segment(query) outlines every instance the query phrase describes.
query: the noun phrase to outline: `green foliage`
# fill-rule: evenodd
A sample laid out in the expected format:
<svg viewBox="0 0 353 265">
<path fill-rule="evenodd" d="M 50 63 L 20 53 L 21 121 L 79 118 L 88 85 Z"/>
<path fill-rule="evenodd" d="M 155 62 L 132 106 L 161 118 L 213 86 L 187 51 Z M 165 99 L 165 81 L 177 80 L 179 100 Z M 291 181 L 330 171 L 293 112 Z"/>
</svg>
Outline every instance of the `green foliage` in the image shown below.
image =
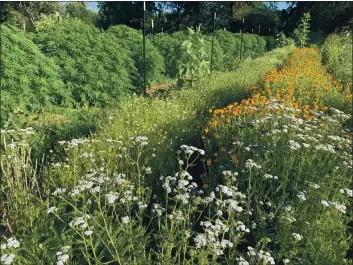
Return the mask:
<svg viewBox="0 0 353 265">
<path fill-rule="evenodd" d="M 165 73 L 168 77 L 175 78 L 177 75 L 177 56 L 176 52 L 177 48 L 181 45 L 182 41 L 174 37 L 174 34 L 169 34 L 161 33 L 154 36 L 155 40 L 154 44 L 158 49 L 159 52 L 162 56 L 164 60 L 165 66 Z"/>
<path fill-rule="evenodd" d="M 202 37 L 200 32 L 195 32 L 189 28 L 188 39 L 182 43 L 177 52 L 178 56 L 178 81 L 179 85 L 184 85 L 182 84 L 188 83 L 192 86 L 194 82 L 209 73 L 210 69 L 208 56 L 205 50 L 204 40 Z"/>
<path fill-rule="evenodd" d="M 129 27 L 122 25 L 110 27 L 107 31 L 107 35 L 115 42 L 122 46 L 127 53 L 132 59 L 137 70 L 137 74 L 134 79 L 134 85 L 139 87 L 140 90 L 143 89 L 143 42 L 143 38 L 142 34 L 138 31 Z M 165 66 L 163 58 L 158 50 L 148 38 L 146 38 L 146 75 L 148 86 L 155 82 L 159 80 L 163 77 L 163 73 L 165 73 Z"/>
<path fill-rule="evenodd" d="M 321 46 L 323 43 L 325 39 L 325 36 L 323 31 L 319 30 L 317 31 L 310 31 L 308 35 L 309 41 L 309 43 L 314 44 Z"/>
<path fill-rule="evenodd" d="M 340 80 L 346 83 L 352 83 L 352 37 L 351 32 L 344 32 L 340 34 L 331 34 L 326 38 L 321 50 L 323 61 L 328 70 L 335 78 Z"/>
<path fill-rule="evenodd" d="M 42 54 L 36 45 L 21 32 L 14 27 L 6 24 L 1 24 L 1 67 L 1 125 L 6 127 L 6 121 L 10 118 L 11 114 L 18 113 L 23 113 L 27 114 L 30 111 L 39 111 L 44 107 L 53 104 L 68 106 L 72 104 L 70 93 L 65 87 L 60 78 L 60 69 L 56 65 L 53 60 Z"/>
<path fill-rule="evenodd" d="M 213 57 L 213 69 L 217 71 L 221 71 L 224 70 L 223 63 L 224 65 L 224 59 L 225 59 L 223 55 L 223 50 L 220 45 L 219 41 L 218 41 L 215 36 L 214 40 Z M 204 39 L 205 50 L 209 57 L 209 61 L 211 61 L 212 43 L 212 36 L 205 36 Z"/>
<path fill-rule="evenodd" d="M 61 76 L 68 89 L 72 92 L 73 97 L 76 102 L 81 105 L 89 105 L 102 106 L 127 94 L 133 87 L 131 76 L 135 71 L 132 60 L 128 57 L 128 51 L 119 45 L 113 37 L 109 34 L 103 33 L 96 28 L 78 20 L 74 19 L 69 19 L 46 27 L 39 31 L 35 39 L 35 41 L 44 54 L 54 59 L 61 69 Z"/>
<path fill-rule="evenodd" d="M 67 2 L 65 5 L 65 13 L 64 15 L 71 18 L 77 18 L 88 24 L 96 24 L 98 20 L 99 17 L 97 13 L 93 11 L 86 8 L 86 3 L 84 2 Z"/>
<path fill-rule="evenodd" d="M 300 22 L 297 29 L 295 29 L 294 33 L 296 40 L 298 46 L 302 48 L 307 46 L 309 39 L 308 35 L 310 31 L 309 32 L 310 24 L 310 13 L 304 13 L 303 17 L 300 20 Z"/>
<path fill-rule="evenodd" d="M 237 67 L 238 63 L 239 63 L 241 42 L 241 34 L 237 33 L 232 33 L 227 31 L 221 30 L 216 31 L 216 39 L 219 43 L 221 48 L 223 51 L 223 65 L 224 63 L 223 69 L 231 70 Z M 250 34 L 243 34 L 243 39 L 242 56 L 243 58 L 250 57 L 255 57 L 260 55 L 264 53 L 266 46 L 266 40 L 262 37 L 256 35 Z"/>
</svg>

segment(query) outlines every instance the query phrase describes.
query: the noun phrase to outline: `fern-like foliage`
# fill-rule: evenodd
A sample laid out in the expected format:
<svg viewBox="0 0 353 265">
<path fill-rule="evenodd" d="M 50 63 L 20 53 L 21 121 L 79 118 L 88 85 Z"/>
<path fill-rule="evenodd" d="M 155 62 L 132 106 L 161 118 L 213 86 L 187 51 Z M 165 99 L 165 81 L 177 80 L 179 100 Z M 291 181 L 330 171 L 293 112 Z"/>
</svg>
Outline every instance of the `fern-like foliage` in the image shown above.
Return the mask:
<svg viewBox="0 0 353 265">
<path fill-rule="evenodd" d="M 134 79 L 134 83 L 140 90 L 143 89 L 143 73 L 144 69 L 143 58 L 143 35 L 138 31 L 122 24 L 117 26 L 112 26 L 107 30 L 106 35 L 124 48 L 128 53 L 133 60 L 134 61 L 134 65 L 138 71 Z M 149 85 L 161 79 L 165 73 L 165 67 L 164 60 L 158 50 L 148 38 L 146 38 L 146 76 L 148 84 Z"/>
<path fill-rule="evenodd" d="M 124 96 L 134 89 L 132 75 L 136 70 L 127 50 L 107 34 L 94 27 L 76 19 L 69 19 L 57 24 L 49 25 L 40 29 L 34 41 L 42 51 L 46 55 L 54 60 L 60 66 L 62 79 L 72 93 L 74 100 L 80 105 L 86 105 L 103 106 L 115 99 L 118 99 Z"/>
<path fill-rule="evenodd" d="M 47 106 L 54 104 L 68 106 L 72 104 L 70 92 L 66 90 L 64 84 L 60 78 L 60 69 L 53 60 L 45 56 L 31 40 L 17 28 L 6 24 L 0 24 L 1 36 L 1 79 L 0 83 L 1 91 L 1 127 L 5 124 L 11 114 L 18 113 L 26 113 L 34 111 L 38 111 Z"/>
</svg>

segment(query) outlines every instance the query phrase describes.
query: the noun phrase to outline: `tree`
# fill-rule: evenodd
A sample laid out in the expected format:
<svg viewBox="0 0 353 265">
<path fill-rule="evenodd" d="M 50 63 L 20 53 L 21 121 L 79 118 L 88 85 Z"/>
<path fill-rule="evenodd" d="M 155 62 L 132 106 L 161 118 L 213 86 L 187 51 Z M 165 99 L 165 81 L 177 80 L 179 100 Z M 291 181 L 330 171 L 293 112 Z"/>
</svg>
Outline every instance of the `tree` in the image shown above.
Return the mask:
<svg viewBox="0 0 353 265">
<path fill-rule="evenodd" d="M 135 29 L 141 29 L 143 21 L 143 2 L 126 2 L 120 1 L 122 2 L 98 2 L 100 18 L 98 24 L 106 30 L 109 26 L 123 24 Z M 154 11 L 156 11 L 155 2 L 146 2 L 146 6 L 147 16 L 151 17 Z"/>
<path fill-rule="evenodd" d="M 84 2 L 68 2 L 65 6 L 65 15 L 72 18 L 78 18 L 82 21 L 89 24 L 96 24 L 98 21 L 99 17 L 97 13 L 90 10 L 86 8 L 86 3 Z"/>
<path fill-rule="evenodd" d="M 318 31 L 320 30 L 327 34 L 332 32 L 341 30 L 348 22 L 352 17 L 353 11 L 353 2 L 349 1 L 344 1 L 336 2 L 332 1 L 328 2 L 300 2 L 292 2 L 288 10 L 288 17 L 284 19 L 288 20 L 285 31 L 289 33 L 293 32 L 295 28 L 303 13 L 310 12 L 311 16 L 311 31 Z"/>
<path fill-rule="evenodd" d="M 10 2 L 3 4 L 2 2 L 2 6 L 5 9 L 1 9 L 1 21 L 14 25 L 27 31 L 36 31 L 37 22 L 45 15 L 55 14 L 56 12 L 63 13 L 64 8 L 63 5 L 58 2 L 29 2 L 20 1 L 16 2 Z"/>
</svg>

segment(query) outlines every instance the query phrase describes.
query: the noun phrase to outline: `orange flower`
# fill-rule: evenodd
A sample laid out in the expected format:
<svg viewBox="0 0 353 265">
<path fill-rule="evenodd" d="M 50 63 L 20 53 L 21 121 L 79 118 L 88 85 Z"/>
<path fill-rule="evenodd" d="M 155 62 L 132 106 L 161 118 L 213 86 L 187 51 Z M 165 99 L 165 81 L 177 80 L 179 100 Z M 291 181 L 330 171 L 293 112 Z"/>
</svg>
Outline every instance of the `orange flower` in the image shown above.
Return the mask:
<svg viewBox="0 0 353 265">
<path fill-rule="evenodd" d="M 208 184 L 205 184 L 201 187 L 205 190 L 208 188 Z"/>
</svg>

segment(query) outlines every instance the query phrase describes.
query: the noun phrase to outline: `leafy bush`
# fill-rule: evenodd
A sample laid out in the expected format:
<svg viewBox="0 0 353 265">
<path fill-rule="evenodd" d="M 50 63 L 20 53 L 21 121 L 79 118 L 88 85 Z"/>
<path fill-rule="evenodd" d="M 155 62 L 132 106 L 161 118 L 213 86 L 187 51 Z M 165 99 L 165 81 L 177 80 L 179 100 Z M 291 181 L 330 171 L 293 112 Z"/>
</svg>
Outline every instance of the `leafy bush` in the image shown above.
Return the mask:
<svg viewBox="0 0 353 265">
<path fill-rule="evenodd" d="M 51 58 L 50 59 L 41 53 L 37 46 L 20 31 L 14 27 L 4 24 L 0 25 L 1 33 L 1 84 L 1 126 L 4 126 L 9 117 L 13 113 L 26 113 L 30 111 L 37 111 L 48 105 L 54 104 L 70 106 L 72 102 L 69 91 L 65 87 L 60 78 L 60 70 Z"/>
<path fill-rule="evenodd" d="M 178 81 L 179 85 L 184 85 L 182 84 L 188 83 L 192 86 L 195 81 L 209 73 L 209 59 L 207 54 L 205 50 L 204 40 L 200 32 L 195 32 L 189 28 L 189 32 L 188 39 L 182 43 L 177 52 L 178 56 Z"/>
<path fill-rule="evenodd" d="M 234 69 L 235 65 L 239 63 L 241 42 L 241 34 L 228 32 L 229 31 L 218 30 L 216 33 L 216 37 L 223 51 L 223 56 L 224 68 L 229 70 Z M 250 57 L 255 57 L 261 55 L 265 50 L 266 42 L 264 38 L 256 35 L 250 34 L 243 34 L 243 39 L 242 56 L 243 58 Z"/>
<path fill-rule="evenodd" d="M 175 78 L 177 75 L 177 56 L 176 52 L 177 48 L 181 45 L 182 41 L 178 39 L 173 37 L 173 35 L 166 34 L 164 33 L 160 33 L 162 34 L 158 34 L 154 37 L 155 39 L 154 45 L 158 48 L 159 52 L 162 56 L 164 60 L 165 68 L 165 74 L 171 78 Z"/>
<path fill-rule="evenodd" d="M 223 49 L 221 47 L 219 42 L 215 37 L 214 39 L 213 59 L 213 69 L 216 70 L 220 71 L 224 69 L 223 65 L 224 63 Z M 209 57 L 209 61 L 211 61 L 212 43 L 212 36 L 205 36 L 204 39 L 205 50 Z"/>
<path fill-rule="evenodd" d="M 136 70 L 131 59 L 127 55 L 127 51 L 108 35 L 103 33 L 93 26 L 84 23 L 78 20 L 70 19 L 57 24 L 49 25 L 40 30 L 36 36 L 35 41 L 44 54 L 54 59 L 61 68 L 62 79 L 71 91 L 76 102 L 82 105 L 88 105 L 102 106 L 111 101 L 127 94 L 133 87 L 131 76 Z"/>
<path fill-rule="evenodd" d="M 135 66 L 138 71 L 138 74 L 134 80 L 134 84 L 141 89 L 143 86 L 143 70 L 144 72 L 143 63 L 143 35 L 136 30 L 131 28 L 124 25 L 120 25 L 111 27 L 107 30 L 107 34 L 112 37 L 114 36 L 113 40 L 127 50 L 129 55 L 133 60 Z M 161 79 L 165 71 L 165 66 L 163 58 L 158 50 L 148 38 L 146 38 L 146 78 L 149 85 Z"/>
<path fill-rule="evenodd" d="M 346 32 L 339 35 L 335 34 L 331 34 L 326 38 L 321 50 L 324 63 L 327 69 L 336 79 L 341 79 L 344 83 L 348 83 L 352 82 L 352 38 L 351 33 Z"/>
<path fill-rule="evenodd" d="M 266 41 L 266 49 L 269 50 L 274 49 L 276 46 L 276 38 L 273 36 L 263 36 L 263 37 Z"/>
</svg>

